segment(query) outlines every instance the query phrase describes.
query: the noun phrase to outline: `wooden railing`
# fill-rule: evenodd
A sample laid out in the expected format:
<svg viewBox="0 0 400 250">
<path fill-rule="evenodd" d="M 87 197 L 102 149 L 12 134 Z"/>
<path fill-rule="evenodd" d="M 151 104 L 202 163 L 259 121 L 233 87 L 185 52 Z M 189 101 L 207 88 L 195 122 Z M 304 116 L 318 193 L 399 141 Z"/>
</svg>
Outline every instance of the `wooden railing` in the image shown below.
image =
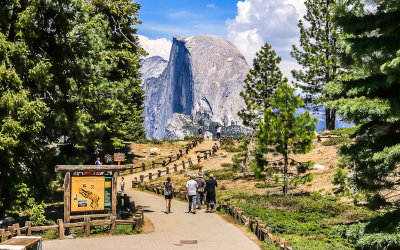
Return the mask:
<svg viewBox="0 0 400 250">
<path fill-rule="evenodd" d="M 117 220 L 115 216 L 110 216 L 109 215 L 110 219 L 97 220 L 90 220 L 99 216 L 93 215 L 86 215 L 80 216 L 85 220 L 82 222 L 68 223 L 64 223 L 62 219 L 58 219 L 56 225 L 38 226 L 32 226 L 32 223 L 29 221 L 25 222 L 25 226 L 21 227 L 18 223 L 8 227 L 7 229 L 0 229 L 0 243 L 15 236 L 19 236 L 24 235 L 31 236 L 33 232 L 37 232 L 51 230 L 58 230 L 58 239 L 64 239 L 64 235 L 65 229 L 76 228 L 84 228 L 84 237 L 90 237 L 90 231 L 91 227 L 96 226 L 110 225 L 110 234 L 114 235 L 115 231 L 116 225 L 132 225 L 132 231 L 138 231 L 142 227 L 144 220 L 142 205 L 141 207 L 140 205 L 135 208 L 135 214 L 131 220 Z"/>
<path fill-rule="evenodd" d="M 259 240 L 263 241 L 267 238 L 276 244 L 281 249 L 287 250 L 291 250 L 290 242 L 285 240 L 285 238 L 272 235 L 272 228 L 268 227 L 258 218 L 253 218 L 253 216 L 245 217 L 244 212 L 237 207 L 228 203 L 226 204 L 217 202 L 216 207 L 217 211 L 223 209 L 230 215 L 231 215 L 236 222 L 244 225 L 256 235 Z M 135 187 L 144 189 L 153 192 L 157 194 L 164 195 L 164 189 L 161 185 L 148 184 L 144 182 L 144 177 L 149 177 L 149 181 L 153 179 L 153 174 L 150 174 L 146 176 L 141 175 L 139 182 L 136 178 L 132 183 L 132 187 L 135 188 Z M 186 190 L 178 190 L 173 192 L 174 197 L 187 201 Z M 197 161 L 199 162 L 203 159 L 208 159 L 208 152 L 203 156 L 197 156 Z M 215 144 L 212 149 L 210 156 L 215 154 L 219 147 Z M 160 178 L 159 171 L 155 178 Z M 185 162 L 183 162 L 183 169 L 185 169 Z M 174 168 L 174 172 L 178 172 L 175 166 Z M 189 157 L 188 162 L 193 162 Z"/>
<path fill-rule="evenodd" d="M 166 160 L 163 160 L 163 162 L 158 162 L 152 161 L 151 165 L 146 166 L 143 162 L 140 166 L 134 166 L 134 164 L 126 164 L 126 169 L 130 171 L 130 175 L 131 173 L 132 175 L 134 170 L 139 169 L 140 171 L 138 172 L 140 172 L 155 168 L 159 165 L 166 167 L 168 165 L 181 159 L 185 154 L 189 154 L 189 151 L 198 145 L 199 145 L 199 143 L 203 142 L 203 137 L 196 138 L 198 139 L 193 140 L 186 145 L 185 149 L 181 149 L 178 151 L 180 152 L 175 155 L 171 155 L 166 157 Z"/>
</svg>

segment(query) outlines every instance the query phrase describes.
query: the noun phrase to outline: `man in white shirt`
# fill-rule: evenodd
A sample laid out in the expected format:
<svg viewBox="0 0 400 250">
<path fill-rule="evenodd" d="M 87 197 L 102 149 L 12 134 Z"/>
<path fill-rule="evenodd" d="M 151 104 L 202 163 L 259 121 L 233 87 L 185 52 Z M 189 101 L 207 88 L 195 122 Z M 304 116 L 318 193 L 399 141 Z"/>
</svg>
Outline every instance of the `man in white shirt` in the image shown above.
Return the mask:
<svg viewBox="0 0 400 250">
<path fill-rule="evenodd" d="M 189 204 L 189 213 L 191 212 L 192 204 L 193 202 L 193 214 L 197 213 L 196 212 L 196 204 L 198 184 L 197 183 L 194 179 L 194 176 L 192 175 L 191 174 L 190 179 L 186 184 L 187 191 L 186 196 L 188 198 Z"/>
</svg>

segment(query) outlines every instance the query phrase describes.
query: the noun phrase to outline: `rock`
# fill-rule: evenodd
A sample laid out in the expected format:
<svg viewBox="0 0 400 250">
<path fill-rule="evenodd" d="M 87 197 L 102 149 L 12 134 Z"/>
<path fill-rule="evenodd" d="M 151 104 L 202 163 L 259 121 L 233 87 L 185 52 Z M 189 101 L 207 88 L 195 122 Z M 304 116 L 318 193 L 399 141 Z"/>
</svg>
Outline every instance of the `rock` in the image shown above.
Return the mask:
<svg viewBox="0 0 400 250">
<path fill-rule="evenodd" d="M 12 217 L 6 217 L 2 220 L 0 220 L 0 228 L 3 227 L 10 226 L 16 222 L 14 218 Z"/>
<path fill-rule="evenodd" d="M 146 91 L 145 110 L 145 120 L 144 125 L 148 138 L 156 138 L 181 139 L 185 135 L 195 135 L 197 130 L 193 128 L 201 124 L 207 130 L 214 131 L 216 124 L 222 125 L 224 131 L 232 133 L 246 134 L 250 131 L 241 125 L 241 121 L 237 115 L 238 111 L 245 106 L 240 93 L 243 89 L 244 80 L 250 68 L 243 56 L 232 43 L 222 38 L 209 35 L 200 35 L 189 38 L 181 37 L 174 37 L 170 55 L 168 63 L 160 57 L 145 59 L 142 69 L 144 87 Z"/>
<path fill-rule="evenodd" d="M 315 169 L 324 169 L 325 167 L 325 166 L 317 164 L 314 165 L 310 168 Z"/>
<path fill-rule="evenodd" d="M 150 148 L 149 152 L 150 152 L 151 155 L 160 155 L 161 154 L 161 150 L 158 148 Z"/>
<path fill-rule="evenodd" d="M 204 140 L 207 141 L 213 141 L 213 134 L 211 132 L 207 131 L 204 133 Z"/>
</svg>

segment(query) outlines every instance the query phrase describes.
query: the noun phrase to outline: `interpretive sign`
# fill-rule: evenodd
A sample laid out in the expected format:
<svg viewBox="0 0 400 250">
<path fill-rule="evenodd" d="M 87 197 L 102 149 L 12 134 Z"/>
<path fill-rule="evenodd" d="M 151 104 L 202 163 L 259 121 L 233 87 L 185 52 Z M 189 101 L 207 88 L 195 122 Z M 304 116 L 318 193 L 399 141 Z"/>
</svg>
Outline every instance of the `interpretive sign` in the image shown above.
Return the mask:
<svg viewBox="0 0 400 250">
<path fill-rule="evenodd" d="M 125 154 L 123 153 L 114 153 L 114 162 L 124 162 L 125 160 Z"/>
<path fill-rule="evenodd" d="M 71 212 L 81 212 L 100 211 L 112 208 L 111 207 L 111 181 L 112 177 L 98 176 L 73 176 L 71 179 Z"/>
</svg>

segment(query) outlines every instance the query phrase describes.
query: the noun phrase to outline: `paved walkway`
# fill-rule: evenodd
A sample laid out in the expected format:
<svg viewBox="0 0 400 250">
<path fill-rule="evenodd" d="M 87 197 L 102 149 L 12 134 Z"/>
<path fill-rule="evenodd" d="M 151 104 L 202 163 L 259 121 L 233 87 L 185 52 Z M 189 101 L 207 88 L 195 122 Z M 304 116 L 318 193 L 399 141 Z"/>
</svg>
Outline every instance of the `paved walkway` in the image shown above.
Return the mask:
<svg viewBox="0 0 400 250">
<path fill-rule="evenodd" d="M 159 169 L 166 169 L 163 167 L 159 167 L 148 171 L 125 176 L 126 184 L 127 194 L 132 197 L 136 204 L 143 206 L 145 217 L 151 221 L 155 228 L 154 232 L 147 234 L 143 234 L 124 236 L 111 236 L 87 238 L 83 238 L 68 240 L 51 240 L 43 242 L 43 250 L 89 250 L 110 249 L 114 250 L 141 249 L 213 249 L 229 250 L 231 249 L 246 250 L 259 249 L 258 245 L 245 236 L 237 227 L 227 222 L 221 217 L 215 214 L 204 213 L 200 211 L 196 214 L 191 214 L 185 213 L 188 209 L 187 203 L 175 200 L 172 201 L 172 214 L 165 214 L 165 201 L 163 197 L 154 194 L 132 190 L 129 188 L 134 177 L 138 177 L 142 174 L 146 175 L 149 172 L 155 173 Z M 187 157 L 196 158 L 194 151 L 204 149 L 211 149 L 215 142 L 204 142 L 199 145 L 190 151 Z M 198 244 L 180 244 L 180 240 L 197 240 Z"/>
<path fill-rule="evenodd" d="M 172 201 L 172 213 L 165 215 L 165 202 L 163 197 L 149 193 L 131 190 L 127 190 L 127 194 L 131 195 L 137 204 L 143 204 L 145 215 L 154 224 L 155 230 L 153 233 L 124 236 L 114 236 L 87 238 L 83 238 L 68 240 L 51 240 L 43 242 L 43 250 L 86 250 L 113 249 L 117 250 L 138 249 L 224 249 L 250 250 L 259 248 L 255 243 L 248 238 L 236 227 L 215 214 L 204 213 L 200 211 L 196 214 L 189 214 L 184 212 L 188 210 L 187 203 L 175 200 Z M 180 244 L 180 240 L 197 240 L 199 244 Z"/>
</svg>

